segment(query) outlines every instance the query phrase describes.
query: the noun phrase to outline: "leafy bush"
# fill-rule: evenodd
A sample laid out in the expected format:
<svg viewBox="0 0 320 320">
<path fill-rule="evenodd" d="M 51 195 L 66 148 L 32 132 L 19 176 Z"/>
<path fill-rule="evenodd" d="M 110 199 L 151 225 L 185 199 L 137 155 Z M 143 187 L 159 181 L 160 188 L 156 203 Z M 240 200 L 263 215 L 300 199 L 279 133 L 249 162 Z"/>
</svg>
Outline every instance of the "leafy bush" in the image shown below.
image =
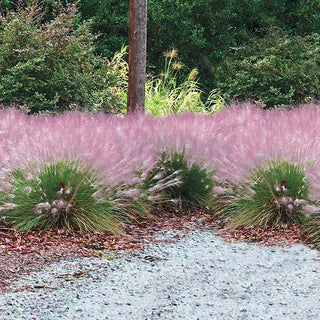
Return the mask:
<svg viewBox="0 0 320 320">
<path fill-rule="evenodd" d="M 198 68 L 200 77 L 201 89 L 205 89 L 206 94 L 217 86 L 216 67 L 222 63 L 229 52 L 229 47 L 240 47 L 247 43 L 253 38 L 263 38 L 266 33 L 264 29 L 270 26 L 287 30 L 289 34 L 294 36 L 298 35 L 303 36 L 314 33 L 318 33 L 320 28 L 320 3 L 316 1 L 257 0 L 253 1 L 243 0 L 191 0 L 187 1 L 165 0 L 150 0 L 148 10 L 148 53 L 149 69 L 154 68 L 158 71 L 164 67 L 160 54 L 168 48 L 174 47 L 180 49 L 180 59 L 184 65 Z M 99 0 L 86 0 L 79 3 L 80 9 L 84 18 L 93 18 L 94 31 L 103 34 L 98 40 L 98 51 L 110 56 L 112 52 L 117 51 L 120 46 L 127 43 L 128 17 L 127 1 Z M 186 78 L 190 71 L 186 68 L 182 72 Z M 280 90 L 281 94 L 287 87 Z"/>
<path fill-rule="evenodd" d="M 2 203 L 1 212 L 5 222 L 21 230 L 29 230 L 34 228 L 45 229 L 52 229 L 65 228 L 68 230 L 117 232 L 119 229 L 119 224 L 126 214 L 126 209 L 121 207 L 121 201 L 117 200 L 113 191 L 109 190 L 102 186 L 100 181 L 93 170 L 82 166 L 80 162 L 62 160 L 53 164 L 42 166 L 38 175 L 35 169 L 31 170 L 27 170 L 17 169 L 13 172 L 10 180 L 11 188 L 1 193 Z"/>
<path fill-rule="evenodd" d="M 148 11 L 148 62 L 149 70 L 155 69 L 157 74 L 163 67 L 161 55 L 168 47 L 179 48 L 181 62 L 186 66 L 198 67 L 200 77 L 199 86 L 207 96 L 212 88 L 220 88 L 225 90 L 227 100 L 234 99 L 244 100 L 255 99 L 263 99 L 267 107 L 274 106 L 303 103 L 308 97 L 318 98 L 318 74 L 312 57 L 308 56 L 306 45 L 314 43 L 306 35 L 319 32 L 320 26 L 320 3 L 316 1 L 249 0 L 228 0 L 224 1 L 214 0 L 192 0 L 180 2 L 175 0 L 150 0 Z M 109 55 L 117 50 L 122 45 L 127 43 L 128 10 L 126 1 L 115 2 L 111 0 L 86 0 L 80 2 L 80 9 L 84 18 L 93 18 L 94 31 L 104 34 L 97 40 L 98 51 Z M 286 30 L 285 38 L 292 44 L 279 51 L 275 44 L 268 42 L 265 38 L 269 36 L 266 30 L 269 27 Z M 268 70 L 254 70 L 249 64 L 256 52 L 260 61 L 267 57 L 266 62 Z M 233 55 L 229 48 L 238 48 L 244 46 L 252 46 L 252 51 L 245 50 Z M 181 72 L 183 81 L 191 71 L 185 68 Z M 299 44 L 299 35 L 305 44 Z M 277 69 L 281 63 L 280 72 L 272 72 Z M 274 48 L 273 52 L 267 50 L 269 46 Z M 225 62 L 226 57 L 228 61 L 227 68 Z M 286 54 L 284 50 L 292 51 Z M 239 86 L 240 93 L 236 92 Z M 317 79 L 312 83 L 313 78 Z"/>
<path fill-rule="evenodd" d="M 305 220 L 305 215 L 302 209 L 302 205 L 306 202 L 309 192 L 309 181 L 307 180 L 302 166 L 297 164 L 292 164 L 284 160 L 278 161 L 269 161 L 266 165 L 254 169 L 250 178 L 250 185 L 246 195 L 237 197 L 234 202 L 235 213 L 231 217 L 232 221 L 231 224 L 233 227 L 242 226 L 264 226 L 282 223 L 293 223 L 302 224 Z"/>
<path fill-rule="evenodd" d="M 305 36 L 289 36 L 287 33 L 272 29 L 264 38 L 258 38 L 248 42 L 243 46 L 234 47 L 230 49 L 230 53 L 223 64 L 217 69 L 216 78 L 218 83 L 217 87 L 224 93 L 227 100 L 234 99 L 241 101 L 250 99 L 267 108 L 302 104 L 314 99 L 318 99 L 320 92 L 320 61 L 319 56 L 320 36 L 316 34 Z"/>
<path fill-rule="evenodd" d="M 96 36 L 92 35 L 89 30 L 90 24 L 86 22 L 75 25 L 78 19 L 76 7 L 69 5 L 64 9 L 52 20 L 47 23 L 43 22 L 43 13 L 40 7 L 32 6 L 16 11 L 11 11 L 0 16 L 0 74 L 1 78 L 0 91 L 0 102 L 7 104 L 14 102 L 30 109 L 31 112 L 50 111 L 62 111 L 77 108 L 94 111 L 101 109 L 111 113 L 117 111 L 123 107 L 122 102 L 117 95 L 121 88 L 121 77 L 118 69 L 119 55 L 110 61 L 94 54 L 94 43 Z"/>
<path fill-rule="evenodd" d="M 180 59 L 187 66 L 198 67 L 202 84 L 201 89 L 205 88 L 206 93 L 217 86 L 216 67 L 222 63 L 229 52 L 229 47 L 241 47 L 253 38 L 262 38 L 266 35 L 265 28 L 270 26 L 287 30 L 288 34 L 304 36 L 308 34 L 318 33 L 320 28 L 320 3 L 316 1 L 257 0 L 253 1 L 243 0 L 191 0 L 187 1 L 167 0 L 150 0 L 148 10 L 148 51 L 149 69 L 161 70 L 163 63 L 160 55 L 169 47 L 174 47 L 181 50 Z M 61 4 L 77 3 L 81 16 L 76 23 L 92 19 L 92 32 L 101 36 L 95 40 L 96 52 L 110 58 L 122 45 L 127 45 L 128 37 L 128 1 L 100 0 L 61 0 Z M 41 0 L 45 8 L 47 21 L 55 16 L 55 0 Z M 14 9 L 17 2 L 22 0 L 0 0 L 1 8 L 7 8 Z M 184 77 L 188 74 L 190 70 L 185 69 Z M 285 94 L 284 90 L 280 90 L 281 94 Z"/>
<path fill-rule="evenodd" d="M 187 156 L 186 149 L 180 152 L 177 151 L 173 152 L 164 151 L 161 155 L 153 170 L 149 174 L 145 181 L 144 188 L 155 188 L 164 192 L 165 198 L 171 201 L 177 201 L 182 206 L 196 206 L 205 207 L 210 206 L 212 199 L 212 192 L 214 184 L 213 176 L 213 172 L 206 169 L 196 163 L 189 163 Z"/>
</svg>

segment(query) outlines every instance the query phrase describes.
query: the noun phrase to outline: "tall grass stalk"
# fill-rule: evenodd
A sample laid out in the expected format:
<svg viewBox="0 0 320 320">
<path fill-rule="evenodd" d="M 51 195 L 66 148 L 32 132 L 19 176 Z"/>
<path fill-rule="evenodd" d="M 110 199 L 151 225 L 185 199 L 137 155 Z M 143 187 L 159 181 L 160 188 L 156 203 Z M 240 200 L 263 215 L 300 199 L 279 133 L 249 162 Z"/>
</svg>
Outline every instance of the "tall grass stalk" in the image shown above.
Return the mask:
<svg viewBox="0 0 320 320">
<path fill-rule="evenodd" d="M 224 105 L 224 100 L 218 98 L 219 94 L 218 92 L 212 92 L 206 102 L 202 102 L 202 92 L 197 81 L 198 69 L 192 69 L 188 76 L 182 83 L 178 84 L 178 78 L 180 70 L 184 67 L 177 59 L 178 53 L 177 49 L 173 49 L 164 53 L 165 59 L 164 71 L 159 76 L 155 76 L 149 79 L 146 83 L 146 111 L 154 116 L 162 116 L 184 112 L 207 113 L 214 113 L 221 110 Z"/>
</svg>

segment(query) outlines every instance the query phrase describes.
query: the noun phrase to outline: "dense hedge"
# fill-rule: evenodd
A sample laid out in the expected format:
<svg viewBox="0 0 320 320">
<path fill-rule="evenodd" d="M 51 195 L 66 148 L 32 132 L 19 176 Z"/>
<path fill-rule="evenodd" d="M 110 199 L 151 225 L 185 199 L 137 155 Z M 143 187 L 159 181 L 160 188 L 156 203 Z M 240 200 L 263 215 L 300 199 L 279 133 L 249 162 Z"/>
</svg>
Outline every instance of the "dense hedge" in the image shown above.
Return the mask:
<svg viewBox="0 0 320 320">
<path fill-rule="evenodd" d="M 320 43 L 320 35 L 314 34 L 303 36 L 290 36 L 285 32 L 278 30 L 270 29 L 266 37 L 256 40 L 248 41 L 245 46 L 231 48 L 230 52 L 216 70 L 215 78 L 217 86 L 224 92 L 224 97 L 226 101 L 235 100 L 242 101 L 250 99 L 262 107 L 266 108 L 302 104 L 309 102 L 313 99 L 319 99 L 320 91 L 320 57 L 319 53 Z"/>
<path fill-rule="evenodd" d="M 179 49 L 179 56 L 183 63 L 191 68 L 198 67 L 200 72 L 201 83 L 207 91 L 220 86 L 221 82 L 225 83 L 220 87 L 229 95 L 233 95 L 234 88 L 230 88 L 225 80 L 221 81 L 217 75 L 222 62 L 227 58 L 229 65 L 233 63 L 233 53 L 231 48 L 245 46 L 249 41 L 253 49 L 252 39 L 258 42 L 266 36 L 270 27 L 281 29 L 287 37 L 304 36 L 319 32 L 320 28 L 320 2 L 311 0 L 293 0 L 289 1 L 277 0 L 196 0 L 149 0 L 148 7 L 148 48 L 149 70 L 162 68 L 161 56 L 164 51 L 173 47 Z M 123 44 L 127 44 L 128 16 L 128 0 L 82 0 L 77 4 L 84 20 L 92 19 L 92 32 L 101 34 L 96 43 L 96 52 L 110 57 L 114 52 L 119 50 Z M 47 17 L 53 17 L 55 0 L 44 0 L 40 2 L 46 7 L 48 12 Z M 13 8 L 15 0 L 0 0 L 2 8 Z M 291 102 L 300 104 L 301 98 L 296 99 L 294 94 L 291 99 L 284 99 L 284 103 Z M 272 97 L 267 97 L 267 106 L 278 105 L 272 103 Z M 266 88 L 255 87 L 253 91 L 258 91 L 257 96 Z M 315 91 L 314 87 L 301 89 L 308 92 Z M 281 94 L 286 94 L 287 88 L 280 87 Z M 234 60 L 237 67 L 239 58 L 237 55 Z M 251 89 L 247 96 L 250 98 Z M 248 53 L 252 57 L 252 50 Z M 296 57 L 294 52 L 292 60 Z"/>
<path fill-rule="evenodd" d="M 55 18 L 46 23 L 43 19 L 43 12 L 38 6 L 31 6 L 9 14 L 0 16 L 0 103 L 7 104 L 14 102 L 20 106 L 24 106 L 32 112 L 51 111 L 64 111 L 74 107 L 94 111 L 99 108 L 111 113 L 122 108 L 120 99 L 116 92 L 121 86 L 121 76 L 110 61 L 100 56 L 94 54 L 94 41 L 96 37 L 90 33 L 88 22 L 81 23 L 77 22 L 77 12 L 74 6 L 68 5 L 65 9 L 61 9 Z"/>
</svg>

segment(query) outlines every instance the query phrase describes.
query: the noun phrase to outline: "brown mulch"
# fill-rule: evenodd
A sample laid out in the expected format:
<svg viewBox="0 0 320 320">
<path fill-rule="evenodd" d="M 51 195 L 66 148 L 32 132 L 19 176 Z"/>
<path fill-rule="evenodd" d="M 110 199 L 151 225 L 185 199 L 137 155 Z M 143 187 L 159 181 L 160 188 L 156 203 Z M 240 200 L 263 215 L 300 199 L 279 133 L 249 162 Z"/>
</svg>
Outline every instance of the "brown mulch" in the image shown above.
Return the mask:
<svg viewBox="0 0 320 320">
<path fill-rule="evenodd" d="M 20 232 L 0 226 L 0 294 L 11 290 L 9 285 L 22 276 L 41 269 L 53 263 L 74 257 L 101 256 L 111 252 L 115 253 L 130 249 L 142 249 L 146 242 L 154 241 L 154 235 L 157 231 L 174 229 L 191 230 L 195 229 L 214 230 L 222 236 L 227 241 L 241 241 L 256 242 L 262 245 L 288 245 L 301 242 L 301 234 L 299 226 L 291 226 L 283 225 L 275 227 L 261 228 L 241 228 L 234 230 L 227 229 L 223 220 L 217 218 L 210 212 L 203 210 L 184 211 L 173 209 L 157 211 L 153 217 L 141 218 L 127 228 L 123 234 L 117 235 L 98 233 L 89 234 L 69 233 L 63 230 L 53 231 L 36 231 Z"/>
</svg>

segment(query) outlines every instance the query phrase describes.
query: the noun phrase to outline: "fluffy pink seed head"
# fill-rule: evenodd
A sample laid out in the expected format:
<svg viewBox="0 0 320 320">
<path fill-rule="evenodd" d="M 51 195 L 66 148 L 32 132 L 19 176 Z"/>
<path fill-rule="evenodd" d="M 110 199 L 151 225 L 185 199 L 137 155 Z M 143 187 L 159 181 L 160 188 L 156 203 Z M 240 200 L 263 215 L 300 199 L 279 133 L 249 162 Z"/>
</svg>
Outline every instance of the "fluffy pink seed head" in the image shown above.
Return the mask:
<svg viewBox="0 0 320 320">
<path fill-rule="evenodd" d="M 71 189 L 69 188 L 65 190 L 64 191 L 65 196 L 66 195 L 70 195 L 71 193 Z"/>
<path fill-rule="evenodd" d="M 293 204 L 293 199 L 290 197 L 281 197 L 277 199 L 278 203 L 279 203 L 280 207 L 287 207 L 291 204 Z"/>
<path fill-rule="evenodd" d="M 215 179 L 221 183 L 228 182 L 233 184 L 242 183 L 250 173 L 251 169 L 269 159 L 285 158 L 289 161 L 300 161 L 306 168 L 306 173 L 311 183 L 311 195 L 314 200 L 320 199 L 320 143 L 319 135 L 320 121 L 320 107 L 314 104 L 290 111 L 265 112 L 248 104 L 229 107 L 216 115 L 183 114 L 169 117 L 155 118 L 148 116 L 135 116 L 122 118 L 110 117 L 100 114 L 94 116 L 84 113 L 74 112 L 54 117 L 29 117 L 17 111 L 8 109 L 0 111 L 0 159 L 4 176 L 8 172 L 31 163 L 53 162 L 62 158 L 79 159 L 97 171 L 104 183 L 110 186 L 134 182 L 138 170 L 144 167 L 143 172 L 147 172 L 153 167 L 158 155 L 164 148 L 181 150 L 186 146 L 188 150 L 188 158 L 193 162 L 202 162 L 207 169 L 215 170 Z M 10 183 L 1 178 L 1 188 L 10 187 Z"/>
<path fill-rule="evenodd" d="M 58 214 L 59 210 L 56 208 L 52 208 L 50 212 L 50 215 L 54 217 Z"/>
<path fill-rule="evenodd" d="M 294 213 L 295 212 L 295 208 L 293 204 L 289 204 L 287 207 L 287 208 L 290 213 Z"/>
<path fill-rule="evenodd" d="M 12 203 L 6 203 L 3 205 L 3 209 L 8 210 L 12 209 L 16 207 L 16 204 Z"/>
<path fill-rule="evenodd" d="M 69 205 L 68 201 L 62 199 L 58 199 L 53 201 L 52 202 L 52 207 L 53 207 L 60 211 L 62 210 L 66 210 L 69 206 Z"/>
</svg>

